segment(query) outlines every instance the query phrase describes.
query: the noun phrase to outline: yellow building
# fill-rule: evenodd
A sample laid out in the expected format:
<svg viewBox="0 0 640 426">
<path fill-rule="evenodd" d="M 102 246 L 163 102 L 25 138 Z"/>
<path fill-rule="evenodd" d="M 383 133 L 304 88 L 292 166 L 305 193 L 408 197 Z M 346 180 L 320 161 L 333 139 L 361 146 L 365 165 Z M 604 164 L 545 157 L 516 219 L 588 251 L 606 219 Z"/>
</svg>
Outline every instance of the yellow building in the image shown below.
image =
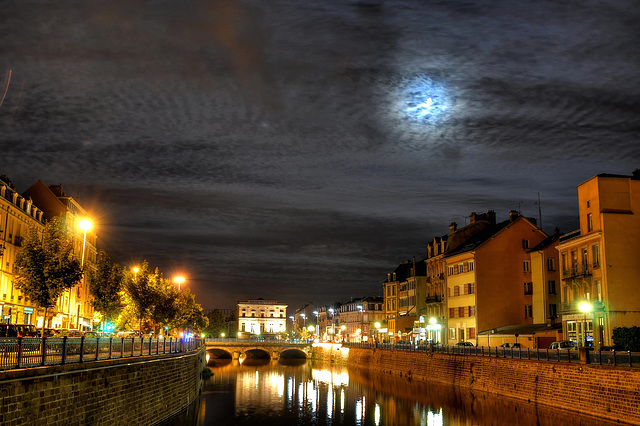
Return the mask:
<svg viewBox="0 0 640 426">
<path fill-rule="evenodd" d="M 388 335 L 391 340 L 409 340 L 413 334 L 414 324 L 416 320 L 416 312 L 418 287 L 426 288 L 426 264 L 423 262 L 415 262 L 415 258 L 413 261 L 407 260 L 401 264 L 391 273 L 387 274 L 387 279 L 383 284 L 384 306 L 384 316 L 387 322 Z"/>
<path fill-rule="evenodd" d="M 580 229 L 561 238 L 559 247 L 562 282 L 560 311 L 566 338 L 575 341 L 581 346 L 585 344 L 597 348 L 604 345 L 612 345 L 612 331 L 616 327 L 640 326 L 640 294 L 637 289 L 640 282 L 640 269 L 638 261 L 640 250 L 640 171 L 636 170 L 631 176 L 600 174 L 578 185 L 579 219 Z"/>
<path fill-rule="evenodd" d="M 4 323 L 25 324 L 36 324 L 36 306 L 20 291 L 13 286 L 13 279 L 18 275 L 15 263 L 16 254 L 20 249 L 30 227 L 35 227 L 41 230 L 44 228 L 43 221 L 43 212 L 35 206 L 30 198 L 26 198 L 17 193 L 13 185 L 7 177 L 1 175 L 0 180 L 0 304 L 1 317 L 0 321 Z"/>
<path fill-rule="evenodd" d="M 479 215 L 472 213 L 470 217 L 470 224 L 450 235 L 447 251 L 445 255 L 447 282 L 448 334 L 446 343 L 451 344 L 464 341 L 470 341 L 477 345 L 487 343 L 479 340 L 478 333 L 508 325 L 523 324 L 533 324 L 531 260 L 528 250 L 548 237 L 530 220 L 511 210 L 509 220 L 499 223 L 495 223 L 495 213 L 491 210 L 486 214 Z"/>
<path fill-rule="evenodd" d="M 286 331 L 286 323 L 287 319 L 286 314 L 287 304 L 279 303 L 275 300 L 260 299 L 238 302 L 237 306 L 238 310 L 238 332 L 240 336 L 249 334 L 256 335 L 274 335 L 278 333 Z"/>
<path fill-rule="evenodd" d="M 95 271 L 96 253 L 96 234 L 94 228 L 85 232 L 79 225 L 82 220 L 90 219 L 89 215 L 75 199 L 65 194 L 61 185 L 52 185 L 48 187 L 40 179 L 24 192 L 24 196 L 32 199 L 34 203 L 43 211 L 45 220 L 55 217 L 61 217 L 74 244 L 74 253 L 86 269 L 82 281 L 72 288 L 65 291 L 58 301 L 57 312 L 47 325 L 54 328 L 85 330 L 92 329 L 94 310 L 90 303 L 91 297 L 88 283 L 90 271 Z M 42 327 L 44 311 L 42 308 L 38 318 L 38 326 Z"/>
<path fill-rule="evenodd" d="M 446 307 L 447 302 L 446 297 L 447 292 L 446 275 L 446 264 L 444 260 L 444 255 L 447 245 L 447 236 L 442 237 L 437 237 L 427 244 L 427 256 L 424 261 L 426 265 L 426 272 L 425 295 L 424 306 L 421 300 L 418 300 L 418 307 L 419 323 L 427 324 L 427 339 L 436 343 L 443 343 L 443 331 L 447 331 L 447 319 L 448 317 Z M 453 222 L 450 226 L 450 231 L 455 231 L 457 226 Z M 425 308 L 421 308 L 422 304 Z"/>
</svg>

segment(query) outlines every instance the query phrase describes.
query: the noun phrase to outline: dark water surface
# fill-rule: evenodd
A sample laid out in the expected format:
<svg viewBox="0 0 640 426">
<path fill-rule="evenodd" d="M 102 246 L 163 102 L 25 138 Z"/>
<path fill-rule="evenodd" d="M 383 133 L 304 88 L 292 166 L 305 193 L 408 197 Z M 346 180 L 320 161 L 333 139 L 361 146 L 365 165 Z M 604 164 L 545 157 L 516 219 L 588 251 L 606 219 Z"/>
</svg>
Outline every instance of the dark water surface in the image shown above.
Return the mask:
<svg viewBox="0 0 640 426">
<path fill-rule="evenodd" d="M 218 361 L 209 365 L 215 375 L 204 385 L 196 425 L 257 425 L 261 426 L 312 425 L 426 425 L 430 426 L 449 425 L 609 425 L 620 424 L 527 402 L 497 397 L 486 393 L 457 390 L 450 386 L 437 385 L 372 372 L 361 368 L 337 366 L 332 364 L 301 360 L 284 360 L 276 361 L 247 359 L 241 364 L 234 360 Z"/>
</svg>

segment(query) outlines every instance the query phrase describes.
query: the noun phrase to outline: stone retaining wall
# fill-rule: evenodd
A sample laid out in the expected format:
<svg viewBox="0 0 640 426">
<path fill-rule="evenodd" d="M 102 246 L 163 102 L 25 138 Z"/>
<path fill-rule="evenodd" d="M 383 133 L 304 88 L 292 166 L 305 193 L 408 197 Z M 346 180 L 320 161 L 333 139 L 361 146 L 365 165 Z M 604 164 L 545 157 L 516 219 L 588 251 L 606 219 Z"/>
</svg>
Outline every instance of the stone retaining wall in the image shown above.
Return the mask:
<svg viewBox="0 0 640 426">
<path fill-rule="evenodd" d="M 205 364 L 205 347 L 195 352 L 131 358 L 0 372 L 0 394 L 2 401 L 0 425 L 72 425 L 76 424 L 91 425 L 152 425 L 185 409 L 199 397 L 202 384 L 201 374 Z"/>
<path fill-rule="evenodd" d="M 441 354 L 424 352 L 410 352 L 373 349 L 314 347 L 315 358 L 360 366 L 384 373 L 456 386 L 555 407 L 634 424 L 640 424 L 640 370 L 629 368 L 547 362 L 540 361 Z"/>
</svg>

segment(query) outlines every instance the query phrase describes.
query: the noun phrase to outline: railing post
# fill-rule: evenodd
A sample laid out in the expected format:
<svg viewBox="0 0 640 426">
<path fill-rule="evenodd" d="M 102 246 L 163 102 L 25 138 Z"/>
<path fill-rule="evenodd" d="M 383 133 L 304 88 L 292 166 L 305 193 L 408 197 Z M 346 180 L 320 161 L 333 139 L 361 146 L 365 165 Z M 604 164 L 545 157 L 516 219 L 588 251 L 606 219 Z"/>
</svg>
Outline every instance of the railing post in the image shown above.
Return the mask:
<svg viewBox="0 0 640 426">
<path fill-rule="evenodd" d="M 82 363 L 83 363 L 84 353 L 84 340 L 85 338 L 83 334 L 80 339 L 80 355 L 79 362 Z"/>
<path fill-rule="evenodd" d="M 96 343 L 96 349 L 95 360 L 98 360 L 99 358 L 99 353 L 100 345 L 99 347 L 100 341 L 100 337 L 98 337 Z"/>
<path fill-rule="evenodd" d="M 67 341 L 68 337 L 66 336 L 63 337 L 62 351 L 62 355 L 61 364 L 63 364 L 63 366 L 66 362 L 67 348 Z"/>
<path fill-rule="evenodd" d="M 22 346 L 23 337 L 18 337 L 18 349 L 16 362 L 17 366 L 17 368 L 21 368 L 22 356 L 23 349 Z"/>
<path fill-rule="evenodd" d="M 131 351 L 131 357 L 133 357 L 135 352 L 135 337 L 132 337 L 131 340 L 132 340 Z"/>
<path fill-rule="evenodd" d="M 46 348 L 47 342 L 46 344 L 47 338 L 46 336 L 43 336 L 42 340 L 41 338 L 42 343 L 40 344 L 42 344 L 41 349 L 42 347 L 41 360 L 41 364 L 42 366 L 46 365 Z"/>
<path fill-rule="evenodd" d="M 628 351 L 628 355 L 629 367 L 632 367 L 632 362 L 631 351 Z"/>
<path fill-rule="evenodd" d="M 109 337 L 109 354 L 108 359 L 111 359 L 112 357 L 112 342 L 113 338 L 111 337 Z"/>
<path fill-rule="evenodd" d="M 122 337 L 121 340 L 121 351 L 120 358 L 123 358 L 124 356 L 124 339 L 126 338 Z"/>
<path fill-rule="evenodd" d="M 613 366 L 616 366 L 616 355 L 615 350 L 612 350 L 613 358 Z"/>
<path fill-rule="evenodd" d="M 150 338 L 149 343 L 149 348 L 148 355 L 151 355 L 152 351 L 152 339 L 150 336 L 149 340 Z"/>
</svg>

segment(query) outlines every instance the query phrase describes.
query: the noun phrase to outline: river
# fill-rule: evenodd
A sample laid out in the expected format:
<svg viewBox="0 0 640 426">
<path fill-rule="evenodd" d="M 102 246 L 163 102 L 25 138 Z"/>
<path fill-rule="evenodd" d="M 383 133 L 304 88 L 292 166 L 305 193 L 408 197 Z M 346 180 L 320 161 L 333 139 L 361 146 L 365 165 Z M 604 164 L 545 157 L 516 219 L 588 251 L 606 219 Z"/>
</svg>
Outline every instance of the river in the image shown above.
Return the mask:
<svg viewBox="0 0 640 426">
<path fill-rule="evenodd" d="M 617 423 L 555 409 L 530 402 L 497 397 L 486 393 L 457 390 L 450 386 L 414 381 L 406 378 L 375 373 L 366 369 L 302 360 L 270 360 L 248 359 L 243 362 L 224 360 L 213 361 L 208 365 L 215 374 L 204 386 L 197 415 L 196 425 L 256 425 L 260 426 L 315 425 L 376 425 L 395 426 L 426 425 L 430 426 L 451 425 L 613 425 Z"/>
</svg>

